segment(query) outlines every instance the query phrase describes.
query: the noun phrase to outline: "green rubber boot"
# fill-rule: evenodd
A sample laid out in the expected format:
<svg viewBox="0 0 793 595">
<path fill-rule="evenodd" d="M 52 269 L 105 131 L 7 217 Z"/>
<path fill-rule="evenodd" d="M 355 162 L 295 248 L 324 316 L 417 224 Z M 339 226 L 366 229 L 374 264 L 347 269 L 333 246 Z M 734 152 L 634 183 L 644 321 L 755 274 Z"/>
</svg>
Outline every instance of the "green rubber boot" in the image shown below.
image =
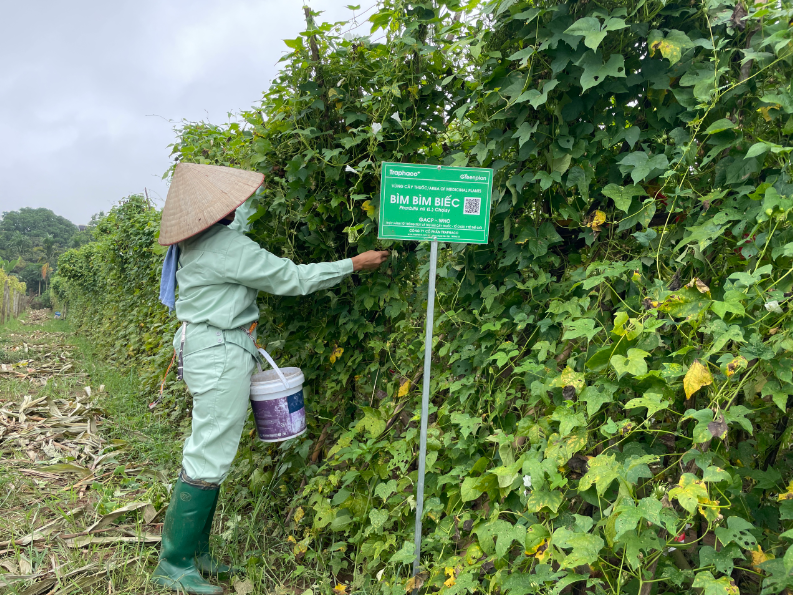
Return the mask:
<svg viewBox="0 0 793 595">
<path fill-rule="evenodd" d="M 205 574 L 211 575 L 228 574 L 234 574 L 233 568 L 219 562 L 210 554 L 209 541 L 215 513 L 219 496 L 219 491 L 217 491 L 208 517 L 198 541 L 195 559 L 196 565 L 199 571 Z"/>
<path fill-rule="evenodd" d="M 159 563 L 151 578 L 152 582 L 176 591 L 199 595 L 223 595 L 224 589 L 208 582 L 201 576 L 195 562 L 196 549 L 218 495 L 218 486 L 210 487 L 194 485 L 185 482 L 180 474 L 174 488 L 164 523 Z"/>
</svg>

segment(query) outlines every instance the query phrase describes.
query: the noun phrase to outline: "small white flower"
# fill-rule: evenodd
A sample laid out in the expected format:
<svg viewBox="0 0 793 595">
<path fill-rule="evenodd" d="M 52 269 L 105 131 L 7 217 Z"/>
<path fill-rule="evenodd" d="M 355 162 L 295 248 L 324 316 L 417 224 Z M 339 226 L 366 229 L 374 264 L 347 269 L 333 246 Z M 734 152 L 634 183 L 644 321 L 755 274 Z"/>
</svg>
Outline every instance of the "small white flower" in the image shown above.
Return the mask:
<svg viewBox="0 0 793 595">
<path fill-rule="evenodd" d="M 525 487 L 527 488 L 531 488 L 532 484 L 530 475 L 525 475 L 523 478 L 523 482 Z"/>
<path fill-rule="evenodd" d="M 376 122 L 372 124 L 371 128 L 373 133 L 375 134 L 379 132 L 382 128 L 382 124 Z"/>
<path fill-rule="evenodd" d="M 767 311 L 773 313 L 780 314 L 784 313 L 780 306 L 778 301 L 774 300 L 775 301 L 770 301 L 765 303 L 764 305 Z"/>
<path fill-rule="evenodd" d="M 401 124 L 402 122 L 399 114 L 398 111 L 395 111 L 390 117 L 392 118 Z"/>
<path fill-rule="evenodd" d="M 353 168 L 350 166 L 349 165 L 345 166 L 345 172 L 357 173 L 357 171 Z"/>
<path fill-rule="evenodd" d="M 384 568 L 380 570 L 376 575 L 378 581 L 381 581 L 385 568 Z"/>
</svg>

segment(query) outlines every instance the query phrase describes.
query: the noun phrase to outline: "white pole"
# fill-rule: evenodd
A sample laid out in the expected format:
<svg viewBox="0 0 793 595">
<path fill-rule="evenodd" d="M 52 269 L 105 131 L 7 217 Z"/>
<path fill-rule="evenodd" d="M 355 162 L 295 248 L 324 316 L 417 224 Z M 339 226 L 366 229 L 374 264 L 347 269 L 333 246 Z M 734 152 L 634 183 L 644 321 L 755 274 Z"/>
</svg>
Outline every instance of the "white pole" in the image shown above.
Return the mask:
<svg viewBox="0 0 793 595">
<path fill-rule="evenodd" d="M 418 575 L 420 564 L 423 506 L 424 502 L 425 470 L 429 399 L 430 387 L 433 327 L 438 241 L 432 240 L 431 245 L 426 325 L 421 415 L 419 463 L 418 468 L 418 480 L 414 539 L 415 549 L 415 559 L 413 565 L 413 576 Z M 418 589 L 413 589 L 413 595 L 417 595 Z"/>
</svg>

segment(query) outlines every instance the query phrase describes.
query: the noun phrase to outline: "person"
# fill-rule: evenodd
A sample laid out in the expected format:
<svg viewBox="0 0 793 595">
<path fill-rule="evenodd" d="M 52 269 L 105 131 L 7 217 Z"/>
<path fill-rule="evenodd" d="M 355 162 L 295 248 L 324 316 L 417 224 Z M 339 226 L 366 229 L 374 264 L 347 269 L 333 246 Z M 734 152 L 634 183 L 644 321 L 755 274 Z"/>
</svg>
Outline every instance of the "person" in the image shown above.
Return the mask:
<svg viewBox="0 0 793 595">
<path fill-rule="evenodd" d="M 245 235 L 256 206 L 249 199 L 264 180 L 261 174 L 226 167 L 180 163 L 175 168 L 162 216 L 159 243 L 170 246 L 164 263 L 160 299 L 171 308 L 175 306 L 177 318 L 183 323 L 172 341 L 179 358 L 178 368 L 193 398 L 192 433 L 184 443 L 182 467 L 173 489 L 164 522 L 159 562 L 150 579 L 155 583 L 174 590 L 203 595 L 220 595 L 224 591 L 201 576 L 230 572 L 230 568 L 210 556 L 209 537 L 221 487 L 235 456 L 248 410 L 251 377 L 259 356 L 249 327 L 260 319 L 256 299 L 259 291 L 288 296 L 303 295 L 334 286 L 352 272 L 377 269 L 388 257 L 388 251 L 368 251 L 340 261 L 299 265 L 269 253 Z M 174 295 L 178 283 L 178 300 Z"/>
</svg>

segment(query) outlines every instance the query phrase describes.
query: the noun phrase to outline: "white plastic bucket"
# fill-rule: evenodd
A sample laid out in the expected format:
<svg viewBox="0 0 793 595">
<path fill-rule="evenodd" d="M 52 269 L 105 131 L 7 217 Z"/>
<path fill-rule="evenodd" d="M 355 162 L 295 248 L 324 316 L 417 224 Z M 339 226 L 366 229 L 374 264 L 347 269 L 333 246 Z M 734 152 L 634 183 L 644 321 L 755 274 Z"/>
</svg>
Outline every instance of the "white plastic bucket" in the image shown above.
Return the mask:
<svg viewBox="0 0 793 595">
<path fill-rule="evenodd" d="M 306 417 L 302 386 L 305 379 L 301 369 L 294 367 L 279 368 L 265 350 L 258 349 L 273 369 L 259 372 L 252 376 L 250 397 L 259 439 L 265 442 L 281 442 L 302 435 L 306 430 Z"/>
</svg>

